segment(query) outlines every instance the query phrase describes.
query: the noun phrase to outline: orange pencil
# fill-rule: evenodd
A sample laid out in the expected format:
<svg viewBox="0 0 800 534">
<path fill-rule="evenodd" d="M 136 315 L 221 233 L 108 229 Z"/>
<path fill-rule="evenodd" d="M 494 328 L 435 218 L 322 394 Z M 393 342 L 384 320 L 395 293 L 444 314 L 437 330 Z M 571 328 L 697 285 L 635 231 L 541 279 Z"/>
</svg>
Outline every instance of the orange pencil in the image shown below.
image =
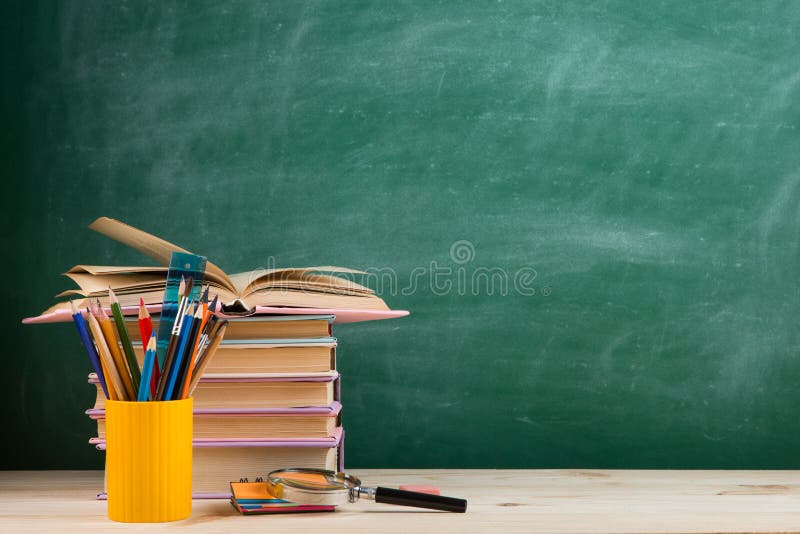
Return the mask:
<svg viewBox="0 0 800 534">
<path fill-rule="evenodd" d="M 110 359 L 110 352 L 107 359 L 103 354 L 100 354 L 100 343 L 97 338 L 96 332 L 90 328 L 90 332 L 92 335 L 92 339 L 98 352 L 103 373 L 106 378 L 109 398 L 111 400 L 119 400 L 119 396 L 115 388 L 113 383 L 109 384 L 109 374 L 110 372 L 109 365 L 114 362 Z M 89 300 L 89 307 L 86 308 L 86 318 L 87 326 L 90 326 L 89 317 L 93 315 L 91 310 L 92 304 Z"/>
<path fill-rule="evenodd" d="M 127 400 L 135 400 L 137 397 L 130 374 L 127 363 L 120 347 L 116 332 L 116 327 L 98 301 L 95 307 L 98 322 L 101 329 L 117 370 L 121 378 Z"/>
<path fill-rule="evenodd" d="M 109 397 L 113 400 L 131 400 L 130 398 L 126 398 L 126 394 L 122 379 L 113 360 L 102 330 L 96 318 L 93 313 L 88 313 L 88 320 L 90 328 L 94 336 L 96 345 L 105 371 L 107 371 L 106 378 L 108 379 L 107 384 L 109 392 Z"/>
<path fill-rule="evenodd" d="M 207 287 L 202 298 L 202 305 L 203 313 L 202 318 L 195 341 L 195 344 L 188 365 L 181 394 L 179 398 L 183 399 L 187 398 L 196 358 L 200 344 L 200 341 L 206 325 L 211 314 L 208 304 L 208 289 Z"/>
</svg>

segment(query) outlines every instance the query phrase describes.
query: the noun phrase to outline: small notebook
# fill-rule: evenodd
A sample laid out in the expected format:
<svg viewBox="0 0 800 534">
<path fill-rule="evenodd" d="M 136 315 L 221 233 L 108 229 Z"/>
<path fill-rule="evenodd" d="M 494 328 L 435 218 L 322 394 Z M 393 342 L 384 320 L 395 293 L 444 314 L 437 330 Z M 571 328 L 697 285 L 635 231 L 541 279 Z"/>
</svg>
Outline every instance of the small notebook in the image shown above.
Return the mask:
<svg viewBox="0 0 800 534">
<path fill-rule="evenodd" d="M 269 493 L 267 483 L 257 478 L 255 482 L 249 482 L 246 478 L 236 482 L 230 482 L 232 496 L 230 501 L 233 507 L 244 515 L 313 512 L 331 512 L 335 510 L 335 506 L 315 505 L 304 505 L 278 499 Z"/>
</svg>

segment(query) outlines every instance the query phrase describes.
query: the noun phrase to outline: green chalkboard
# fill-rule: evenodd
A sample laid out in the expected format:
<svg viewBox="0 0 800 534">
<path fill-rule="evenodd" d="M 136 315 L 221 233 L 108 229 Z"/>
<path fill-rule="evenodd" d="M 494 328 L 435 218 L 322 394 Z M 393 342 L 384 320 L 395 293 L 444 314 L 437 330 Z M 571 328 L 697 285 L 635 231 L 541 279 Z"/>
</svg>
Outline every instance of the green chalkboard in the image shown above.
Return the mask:
<svg viewBox="0 0 800 534">
<path fill-rule="evenodd" d="M 94 425 L 83 414 L 94 396 L 85 379 L 89 366 L 71 325 L 21 326 L 19 319 L 39 313 L 70 283 L 58 275 L 77 263 L 114 264 L 141 261 L 137 254 L 85 228 L 97 215 L 116 217 L 207 256 L 230 272 L 268 265 L 340 265 L 371 270 L 369 281 L 393 308 L 412 310 L 410 318 L 338 327 L 348 467 L 800 468 L 800 288 L 800 2 L 563 1 L 343 2 L 11 2 L 3 5 L 3 176 L 11 188 L 3 214 L 5 355 L 0 380 L 6 435 L 0 468 L 84 468 L 101 466 L 101 456 L 86 443 Z"/>
</svg>

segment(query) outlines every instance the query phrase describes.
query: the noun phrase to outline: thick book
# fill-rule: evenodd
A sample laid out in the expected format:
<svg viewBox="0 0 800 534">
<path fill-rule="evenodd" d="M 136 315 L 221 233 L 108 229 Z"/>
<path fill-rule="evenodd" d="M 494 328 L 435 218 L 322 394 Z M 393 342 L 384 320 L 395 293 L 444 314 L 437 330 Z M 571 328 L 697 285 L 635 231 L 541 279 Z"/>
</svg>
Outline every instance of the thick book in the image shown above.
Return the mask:
<svg viewBox="0 0 800 534">
<path fill-rule="evenodd" d="M 233 375 L 256 375 L 278 373 L 312 373 L 336 370 L 336 350 L 337 342 L 335 338 L 298 339 L 242 340 L 230 340 L 226 337 L 219 346 L 213 358 L 205 368 L 203 376 L 209 378 L 216 378 Z M 144 358 L 141 344 L 134 343 L 134 351 L 141 366 Z"/>
<path fill-rule="evenodd" d="M 351 269 L 331 266 L 258 269 L 229 275 L 209 260 L 206 267 L 205 281 L 211 288 L 211 294 L 219 296 L 224 308 L 238 311 L 253 310 L 258 306 L 282 306 L 308 308 L 340 308 L 366 310 L 389 311 L 388 305 L 369 288 L 340 276 L 367 273 Z M 147 305 L 161 303 L 171 253 L 189 251 L 153 235 L 113 219 L 101 216 L 88 227 L 96 231 L 131 247 L 156 261 L 160 266 L 107 266 L 77 265 L 65 273 L 79 288 L 61 292 L 57 297 L 80 298 L 79 307 L 83 307 L 85 299 L 98 298 L 103 305 L 108 305 L 108 287 L 113 288 L 122 307 L 136 305 L 141 297 Z M 48 309 L 44 315 L 60 309 L 69 309 L 69 302 L 62 302 Z"/>
<path fill-rule="evenodd" d="M 343 443 L 344 433 L 343 429 L 337 428 L 331 437 L 323 439 L 234 441 L 230 440 L 194 441 L 192 452 L 192 489 L 194 498 L 231 498 L 230 481 L 239 479 L 243 473 L 253 473 L 257 476 L 265 476 L 271 471 L 289 466 L 299 466 L 342 471 L 344 467 Z M 105 441 L 94 438 L 90 442 L 99 450 L 105 450 L 106 445 Z M 98 498 L 105 498 L 105 494 L 99 494 Z"/>
<path fill-rule="evenodd" d="M 221 409 L 195 409 L 193 416 L 193 438 L 199 441 L 218 440 L 224 439 L 235 440 L 313 439 L 330 437 L 341 423 L 340 416 L 342 405 L 338 402 L 334 402 L 329 405 L 299 408 Z M 86 411 L 87 415 L 97 423 L 98 438 L 105 439 L 106 431 L 105 410 L 95 408 Z"/>
<path fill-rule="evenodd" d="M 335 371 L 295 374 L 291 373 L 248 376 L 239 375 L 216 377 L 202 376 L 193 395 L 195 409 L 221 409 L 226 408 L 243 409 L 266 408 L 289 408 L 327 405 L 339 400 L 340 386 L 339 374 Z M 106 399 L 96 375 L 93 373 L 89 375 L 89 383 L 95 385 L 97 391 L 94 409 L 104 409 Z"/>
<path fill-rule="evenodd" d="M 304 315 L 278 316 L 262 315 L 264 316 L 236 317 L 228 319 L 228 324 L 224 340 L 306 339 L 311 338 L 326 338 L 331 336 L 331 326 L 334 320 L 334 315 Z M 128 317 L 124 323 L 131 339 L 135 341 L 141 340 L 137 318 Z M 153 327 L 157 332 L 159 316 L 155 315 L 151 317 Z"/>
</svg>

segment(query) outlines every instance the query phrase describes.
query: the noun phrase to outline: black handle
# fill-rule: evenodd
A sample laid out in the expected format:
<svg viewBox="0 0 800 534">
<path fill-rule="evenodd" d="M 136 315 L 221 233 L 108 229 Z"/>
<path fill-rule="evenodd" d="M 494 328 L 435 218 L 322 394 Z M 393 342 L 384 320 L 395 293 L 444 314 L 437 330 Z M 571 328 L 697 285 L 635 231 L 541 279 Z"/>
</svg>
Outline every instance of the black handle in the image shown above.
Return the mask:
<svg viewBox="0 0 800 534">
<path fill-rule="evenodd" d="M 379 503 L 431 509 L 451 512 L 464 513 L 467 507 L 467 501 L 463 499 L 436 495 L 425 493 L 408 491 L 390 488 L 381 487 L 377 487 L 375 491 L 375 501 Z"/>
</svg>

